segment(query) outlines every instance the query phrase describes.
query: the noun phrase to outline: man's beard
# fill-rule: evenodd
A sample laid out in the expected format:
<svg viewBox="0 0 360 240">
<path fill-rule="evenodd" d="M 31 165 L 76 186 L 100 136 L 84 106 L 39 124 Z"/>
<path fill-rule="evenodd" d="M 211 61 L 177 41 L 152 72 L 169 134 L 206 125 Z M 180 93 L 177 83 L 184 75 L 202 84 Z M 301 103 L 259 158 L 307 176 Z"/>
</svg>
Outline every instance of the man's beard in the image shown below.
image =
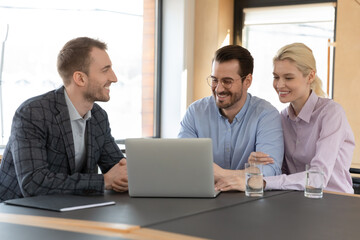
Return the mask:
<svg viewBox="0 0 360 240">
<path fill-rule="evenodd" d="M 241 91 L 236 93 L 232 93 L 228 91 L 223 91 L 217 94 L 222 95 L 230 96 L 230 100 L 229 102 L 225 104 L 218 100 L 216 91 L 214 89 L 213 94 L 213 95 L 215 99 L 217 107 L 221 109 L 226 109 L 231 107 L 235 104 L 240 101 L 243 95 L 242 88 Z"/>
<path fill-rule="evenodd" d="M 104 94 L 98 89 L 95 90 L 97 91 L 92 91 L 95 89 L 91 89 L 85 93 L 84 96 L 85 99 L 90 102 L 100 101 L 101 102 L 105 102 L 109 101 L 110 97 Z"/>
</svg>

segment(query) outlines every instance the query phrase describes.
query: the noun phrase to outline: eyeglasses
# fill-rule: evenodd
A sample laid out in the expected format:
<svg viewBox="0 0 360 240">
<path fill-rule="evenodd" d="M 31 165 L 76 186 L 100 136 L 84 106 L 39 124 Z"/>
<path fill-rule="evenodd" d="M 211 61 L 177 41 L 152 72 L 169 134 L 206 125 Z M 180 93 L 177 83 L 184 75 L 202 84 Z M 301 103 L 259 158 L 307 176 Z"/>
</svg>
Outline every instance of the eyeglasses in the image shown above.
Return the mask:
<svg viewBox="0 0 360 240">
<path fill-rule="evenodd" d="M 220 81 L 223 87 L 227 89 L 230 89 L 235 80 L 241 79 L 242 80 L 246 78 L 248 76 L 243 76 L 239 78 L 235 79 L 230 78 L 228 77 L 220 79 L 220 80 L 215 77 L 214 77 L 210 75 L 210 76 L 207 77 L 207 81 L 208 85 L 212 88 L 216 88 L 218 85 L 219 81 Z"/>
</svg>

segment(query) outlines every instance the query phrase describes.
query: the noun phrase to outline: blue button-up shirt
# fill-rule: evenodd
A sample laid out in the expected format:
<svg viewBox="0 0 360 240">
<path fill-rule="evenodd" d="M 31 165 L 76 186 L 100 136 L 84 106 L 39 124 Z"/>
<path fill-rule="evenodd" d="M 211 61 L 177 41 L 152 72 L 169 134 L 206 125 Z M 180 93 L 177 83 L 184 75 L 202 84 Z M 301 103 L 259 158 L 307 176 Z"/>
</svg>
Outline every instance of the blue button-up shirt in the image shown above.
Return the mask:
<svg viewBox="0 0 360 240">
<path fill-rule="evenodd" d="M 263 172 L 265 176 L 280 175 L 284 151 L 283 135 L 280 115 L 276 108 L 266 101 L 262 99 L 255 97 L 248 93 L 246 101 L 239 113 L 235 117 L 231 125 L 227 118 L 222 115 L 217 107 L 213 96 L 206 97 L 195 102 L 190 105 L 181 123 L 181 128 L 178 137 L 183 138 L 211 138 L 213 146 L 213 159 L 216 164 L 225 169 L 243 169 L 251 152 L 258 151 L 269 154 L 274 159 L 275 163 L 263 166 Z"/>
</svg>

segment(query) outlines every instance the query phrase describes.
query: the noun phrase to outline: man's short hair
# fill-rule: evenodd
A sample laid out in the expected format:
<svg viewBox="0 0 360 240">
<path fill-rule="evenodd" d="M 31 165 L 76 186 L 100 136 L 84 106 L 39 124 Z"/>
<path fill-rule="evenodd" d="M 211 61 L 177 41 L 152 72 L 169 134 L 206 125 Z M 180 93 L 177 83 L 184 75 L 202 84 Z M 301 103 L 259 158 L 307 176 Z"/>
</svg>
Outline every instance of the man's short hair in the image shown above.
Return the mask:
<svg viewBox="0 0 360 240">
<path fill-rule="evenodd" d="M 214 61 L 221 63 L 235 59 L 238 60 L 239 64 L 239 71 L 238 73 L 241 77 L 246 76 L 253 73 L 253 58 L 248 50 L 238 45 L 228 45 L 219 49 L 215 52 Z"/>
<path fill-rule="evenodd" d="M 88 75 L 90 62 L 91 62 L 90 53 L 93 48 L 98 48 L 102 50 L 107 50 L 107 44 L 98 40 L 86 37 L 80 37 L 71 40 L 65 44 L 61 50 L 58 55 L 57 62 L 57 66 L 58 72 L 63 80 L 65 86 L 70 84 L 72 76 L 75 71 L 81 71 Z"/>
</svg>

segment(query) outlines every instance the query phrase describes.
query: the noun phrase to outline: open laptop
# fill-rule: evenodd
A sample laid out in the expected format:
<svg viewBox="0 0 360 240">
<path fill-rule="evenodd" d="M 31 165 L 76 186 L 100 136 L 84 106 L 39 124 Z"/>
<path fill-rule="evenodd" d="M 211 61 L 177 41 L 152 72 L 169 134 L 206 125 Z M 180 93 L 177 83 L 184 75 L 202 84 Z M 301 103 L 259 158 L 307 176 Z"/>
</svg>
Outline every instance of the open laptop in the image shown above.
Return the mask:
<svg viewBox="0 0 360 240">
<path fill-rule="evenodd" d="M 125 142 L 129 188 L 129 195 L 132 197 L 186 197 L 213 198 L 217 196 L 219 192 L 215 191 L 214 186 L 212 143 L 211 138 L 164 139 L 154 138 L 139 138 L 135 139 L 126 139 Z"/>
</svg>

